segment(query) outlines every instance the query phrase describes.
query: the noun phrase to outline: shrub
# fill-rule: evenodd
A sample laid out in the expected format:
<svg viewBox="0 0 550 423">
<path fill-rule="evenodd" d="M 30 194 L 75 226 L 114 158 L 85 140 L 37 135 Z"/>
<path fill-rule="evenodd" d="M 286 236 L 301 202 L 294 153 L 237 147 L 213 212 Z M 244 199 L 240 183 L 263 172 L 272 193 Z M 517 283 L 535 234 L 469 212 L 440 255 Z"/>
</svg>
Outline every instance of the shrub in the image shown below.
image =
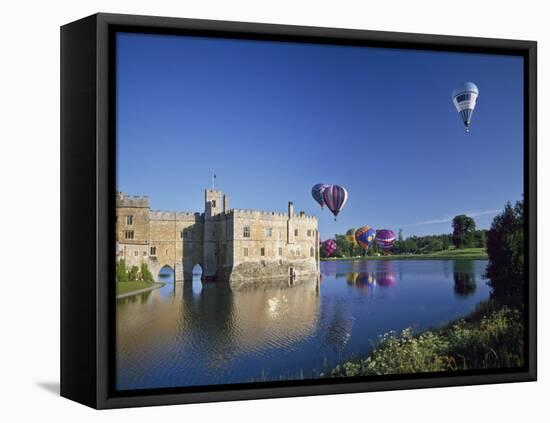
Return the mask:
<svg viewBox="0 0 550 423">
<path fill-rule="evenodd" d="M 134 266 L 136 265 L 132 266 L 131 266 L 127 273 L 128 275 L 128 281 L 137 281 L 138 279 L 138 274 L 139 270 L 138 266 Z"/>
<path fill-rule="evenodd" d="M 153 283 L 154 281 L 153 275 L 152 274 L 148 268 L 147 264 L 144 262 L 142 262 L 141 265 L 140 271 L 142 279 L 145 282 Z"/>
<path fill-rule="evenodd" d="M 124 259 L 117 261 L 116 266 L 116 281 L 119 282 L 124 282 L 128 281 L 128 277 L 126 265 Z"/>
</svg>

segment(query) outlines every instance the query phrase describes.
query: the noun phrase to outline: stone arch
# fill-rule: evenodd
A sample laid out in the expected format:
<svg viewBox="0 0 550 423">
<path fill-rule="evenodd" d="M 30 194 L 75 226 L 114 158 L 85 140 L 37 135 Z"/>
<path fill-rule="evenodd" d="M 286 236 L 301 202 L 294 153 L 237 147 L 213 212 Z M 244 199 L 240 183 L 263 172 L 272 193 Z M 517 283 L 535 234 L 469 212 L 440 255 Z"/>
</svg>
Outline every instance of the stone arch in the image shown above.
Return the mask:
<svg viewBox="0 0 550 423">
<path fill-rule="evenodd" d="M 199 273 L 201 282 L 204 281 L 204 264 L 199 261 L 188 261 L 184 266 L 184 282 L 192 281 Z"/>
<path fill-rule="evenodd" d="M 157 275 L 157 281 L 167 283 L 171 283 L 175 282 L 175 279 L 174 268 L 171 264 L 165 264 L 160 266 Z"/>
</svg>

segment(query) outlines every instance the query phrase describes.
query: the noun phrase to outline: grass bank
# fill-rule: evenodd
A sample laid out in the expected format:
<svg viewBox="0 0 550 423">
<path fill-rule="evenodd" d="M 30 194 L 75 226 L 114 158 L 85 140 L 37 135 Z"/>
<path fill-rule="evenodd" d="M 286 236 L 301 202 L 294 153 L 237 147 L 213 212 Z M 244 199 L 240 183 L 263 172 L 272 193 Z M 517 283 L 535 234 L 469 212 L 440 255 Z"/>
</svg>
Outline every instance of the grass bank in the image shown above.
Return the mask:
<svg viewBox="0 0 550 423">
<path fill-rule="evenodd" d="M 368 261 L 373 260 L 421 260 L 444 259 L 454 260 L 459 259 L 469 260 L 482 259 L 488 259 L 487 251 L 483 248 L 466 248 L 462 249 L 451 249 L 425 254 L 392 254 L 384 256 L 368 256 L 333 258 L 321 258 L 322 261 L 360 260 L 364 260 Z"/>
<path fill-rule="evenodd" d="M 116 291 L 117 296 L 126 294 L 141 290 L 151 288 L 155 284 L 141 281 L 132 281 L 130 282 L 116 282 Z"/>
<path fill-rule="evenodd" d="M 522 315 L 519 311 L 505 307 L 497 308 L 491 301 L 483 304 L 467 318 L 458 320 L 439 330 L 431 330 L 415 335 L 411 329 L 406 329 L 400 334 L 390 333 L 383 336 L 378 346 L 364 359 L 347 361 L 333 369 L 329 376 L 335 377 L 398 374 L 492 368 L 523 367 L 523 335 L 524 331 Z"/>
</svg>

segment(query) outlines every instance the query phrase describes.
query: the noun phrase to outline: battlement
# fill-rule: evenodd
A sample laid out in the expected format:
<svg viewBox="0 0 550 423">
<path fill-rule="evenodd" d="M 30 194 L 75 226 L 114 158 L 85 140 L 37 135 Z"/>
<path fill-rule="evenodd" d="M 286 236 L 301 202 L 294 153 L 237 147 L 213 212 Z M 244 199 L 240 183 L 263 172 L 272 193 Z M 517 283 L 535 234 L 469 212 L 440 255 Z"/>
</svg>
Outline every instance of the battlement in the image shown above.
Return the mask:
<svg viewBox="0 0 550 423">
<path fill-rule="evenodd" d="M 116 197 L 116 207 L 129 207 L 150 208 L 150 201 L 148 196 L 131 196 L 127 195 L 122 192 L 117 192 Z"/>
<path fill-rule="evenodd" d="M 175 212 L 171 211 L 167 211 L 151 210 L 149 214 L 150 220 L 159 221 L 175 221 L 173 220 L 182 221 L 188 221 L 195 222 L 201 219 L 201 213 L 195 212 L 189 212 L 181 211 Z"/>
<path fill-rule="evenodd" d="M 250 218 L 255 217 L 264 219 L 267 218 L 272 218 L 285 220 L 288 219 L 288 213 L 282 212 L 276 212 L 262 211 L 246 209 L 232 209 L 225 214 L 232 214 L 236 217 Z M 301 220 L 309 220 L 316 221 L 318 217 L 311 215 L 307 215 L 303 212 L 297 213 L 299 214 L 293 213 L 292 215 L 292 219 Z"/>
</svg>

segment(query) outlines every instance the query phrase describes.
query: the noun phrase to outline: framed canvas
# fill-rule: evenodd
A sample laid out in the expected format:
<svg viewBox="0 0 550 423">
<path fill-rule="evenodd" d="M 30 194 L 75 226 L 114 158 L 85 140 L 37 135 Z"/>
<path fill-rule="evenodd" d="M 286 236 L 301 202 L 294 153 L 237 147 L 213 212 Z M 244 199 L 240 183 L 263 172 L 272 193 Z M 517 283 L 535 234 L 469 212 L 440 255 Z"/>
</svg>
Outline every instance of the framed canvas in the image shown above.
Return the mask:
<svg viewBox="0 0 550 423">
<path fill-rule="evenodd" d="M 107 14 L 97 14 L 61 27 L 61 395 L 95 408 L 107 408 L 527 381 L 536 380 L 536 42 Z"/>
</svg>

